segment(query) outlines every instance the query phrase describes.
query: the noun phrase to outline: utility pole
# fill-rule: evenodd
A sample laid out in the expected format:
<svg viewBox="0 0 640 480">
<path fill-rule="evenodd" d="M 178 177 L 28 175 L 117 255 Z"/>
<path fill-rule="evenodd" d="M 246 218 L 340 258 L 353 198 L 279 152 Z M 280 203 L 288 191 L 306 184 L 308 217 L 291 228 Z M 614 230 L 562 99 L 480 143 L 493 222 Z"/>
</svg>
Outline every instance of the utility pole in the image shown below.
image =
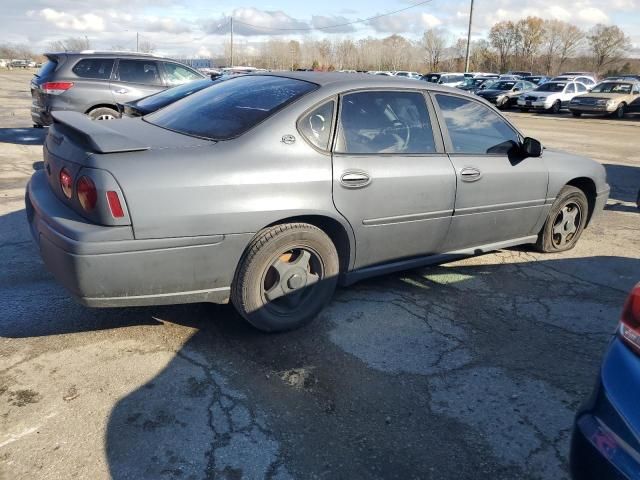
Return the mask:
<svg viewBox="0 0 640 480">
<path fill-rule="evenodd" d="M 230 17 L 230 67 L 233 67 L 234 63 L 233 44 L 233 17 Z"/>
<path fill-rule="evenodd" d="M 136 32 L 136 52 L 139 52 L 139 32 Z"/>
<path fill-rule="evenodd" d="M 474 0 L 471 0 L 470 7 L 469 19 L 468 32 L 466 49 L 465 66 L 465 73 L 469 71 L 470 55 L 470 48 L 471 36 L 472 26 L 473 10 Z"/>
</svg>

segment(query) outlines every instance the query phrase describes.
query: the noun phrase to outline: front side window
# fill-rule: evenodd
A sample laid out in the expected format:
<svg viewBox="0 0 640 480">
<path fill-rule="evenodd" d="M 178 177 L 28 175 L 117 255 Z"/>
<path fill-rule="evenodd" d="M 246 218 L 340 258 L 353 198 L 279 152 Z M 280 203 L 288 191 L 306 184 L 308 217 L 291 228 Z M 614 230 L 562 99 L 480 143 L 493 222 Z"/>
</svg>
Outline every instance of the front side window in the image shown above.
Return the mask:
<svg viewBox="0 0 640 480">
<path fill-rule="evenodd" d="M 448 95 L 437 94 L 436 99 L 445 121 L 453 149 L 451 153 L 462 154 L 506 154 L 519 144 L 519 138 L 517 134 L 505 120 L 492 110 L 476 101 Z"/>
<path fill-rule="evenodd" d="M 178 64 L 172 63 L 164 63 L 167 83 L 169 85 L 181 85 L 181 84 L 202 78 L 202 76 L 193 71 L 182 66 Z"/>
<path fill-rule="evenodd" d="M 160 85 L 162 84 L 158 69 L 158 64 L 154 61 L 120 59 L 118 67 L 118 76 L 120 81 L 150 85 Z"/>
<path fill-rule="evenodd" d="M 331 136 L 331 130 L 333 118 L 334 105 L 335 101 L 330 101 L 313 110 L 313 111 L 303 116 L 299 121 L 298 126 L 302 134 L 307 140 L 318 148 L 324 150 L 328 149 Z"/>
<path fill-rule="evenodd" d="M 436 151 L 431 123 L 424 96 L 418 92 L 377 91 L 347 94 L 342 97 L 340 113 L 340 126 L 336 151 L 351 154 L 377 154 L 381 153 L 412 154 L 434 153 Z"/>
<path fill-rule="evenodd" d="M 113 59 L 88 58 L 80 61 L 72 68 L 73 73 L 79 77 L 97 79 L 103 79 L 105 80 L 110 78 L 114 62 Z"/>
<path fill-rule="evenodd" d="M 251 75 L 231 78 L 206 88 L 145 117 L 148 122 L 166 129 L 192 136 L 214 140 L 226 140 L 237 137 L 302 96 L 317 89 L 319 85 L 309 82 L 283 77 L 263 75 Z"/>
</svg>

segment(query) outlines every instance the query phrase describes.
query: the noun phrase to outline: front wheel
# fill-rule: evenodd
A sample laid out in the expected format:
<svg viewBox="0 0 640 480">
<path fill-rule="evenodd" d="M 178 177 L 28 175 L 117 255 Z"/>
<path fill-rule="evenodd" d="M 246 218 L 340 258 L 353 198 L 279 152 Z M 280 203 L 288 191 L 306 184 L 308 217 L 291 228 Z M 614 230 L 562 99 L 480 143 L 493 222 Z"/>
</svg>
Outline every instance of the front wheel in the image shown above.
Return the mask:
<svg viewBox="0 0 640 480">
<path fill-rule="evenodd" d="M 528 113 L 529 112 L 529 108 L 520 107 L 520 111 L 524 113 Z"/>
<path fill-rule="evenodd" d="M 539 235 L 536 246 L 541 252 L 549 253 L 566 251 L 574 247 L 581 235 L 586 224 L 588 212 L 588 201 L 582 190 L 572 186 L 564 186 L 560 192 L 550 210 L 543 228 Z"/>
<path fill-rule="evenodd" d="M 556 101 L 552 106 L 550 109 L 550 113 L 556 114 L 560 112 L 561 106 L 561 105 L 560 101 Z"/>
<path fill-rule="evenodd" d="M 625 117 L 626 111 L 626 105 L 622 102 L 617 108 L 614 113 L 615 118 L 619 119 L 623 119 Z"/>
<path fill-rule="evenodd" d="M 582 113 L 581 112 L 573 111 L 571 112 L 574 117 L 581 117 Z"/>
<path fill-rule="evenodd" d="M 265 332 L 280 332 L 298 328 L 310 322 L 330 300 L 336 287 L 339 273 L 339 258 L 333 242 L 323 231 L 313 225 L 302 223 L 281 224 L 265 229 L 256 236 L 247 249 L 240 262 L 232 285 L 231 300 L 241 315 L 255 327 Z"/>
</svg>

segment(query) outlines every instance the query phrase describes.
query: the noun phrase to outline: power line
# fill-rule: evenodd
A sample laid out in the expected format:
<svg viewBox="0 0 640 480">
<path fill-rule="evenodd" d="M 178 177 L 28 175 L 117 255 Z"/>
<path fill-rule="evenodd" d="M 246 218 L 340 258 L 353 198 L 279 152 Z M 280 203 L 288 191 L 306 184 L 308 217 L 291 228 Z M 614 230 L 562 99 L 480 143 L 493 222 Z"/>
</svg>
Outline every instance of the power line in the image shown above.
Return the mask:
<svg viewBox="0 0 640 480">
<path fill-rule="evenodd" d="M 363 19 L 327 26 L 315 27 L 284 28 L 271 27 L 254 25 L 234 18 L 234 22 L 240 24 L 261 30 L 284 31 L 303 31 L 326 30 L 368 22 L 380 18 L 400 13 L 434 1 L 432 0 L 424 0 L 404 8 L 382 14 L 377 15 Z"/>
</svg>

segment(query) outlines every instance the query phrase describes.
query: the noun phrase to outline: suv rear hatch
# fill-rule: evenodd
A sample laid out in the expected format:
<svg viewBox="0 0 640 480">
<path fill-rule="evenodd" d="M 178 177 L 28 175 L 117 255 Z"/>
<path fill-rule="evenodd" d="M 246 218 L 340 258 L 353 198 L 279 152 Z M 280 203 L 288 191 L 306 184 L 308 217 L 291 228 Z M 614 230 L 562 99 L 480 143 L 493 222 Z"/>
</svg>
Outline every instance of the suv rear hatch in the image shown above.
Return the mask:
<svg viewBox="0 0 640 480">
<path fill-rule="evenodd" d="M 31 81 L 30 86 L 32 101 L 31 112 L 35 122 L 42 125 L 50 123 L 44 117 L 47 113 L 47 102 L 46 100 L 47 92 L 61 93 L 65 85 L 53 85 L 54 74 L 59 65 L 63 63 L 66 56 L 62 54 L 45 54 L 48 60 L 43 65 L 37 73 L 33 77 Z M 49 89 L 46 87 L 59 87 L 56 89 Z"/>
</svg>

